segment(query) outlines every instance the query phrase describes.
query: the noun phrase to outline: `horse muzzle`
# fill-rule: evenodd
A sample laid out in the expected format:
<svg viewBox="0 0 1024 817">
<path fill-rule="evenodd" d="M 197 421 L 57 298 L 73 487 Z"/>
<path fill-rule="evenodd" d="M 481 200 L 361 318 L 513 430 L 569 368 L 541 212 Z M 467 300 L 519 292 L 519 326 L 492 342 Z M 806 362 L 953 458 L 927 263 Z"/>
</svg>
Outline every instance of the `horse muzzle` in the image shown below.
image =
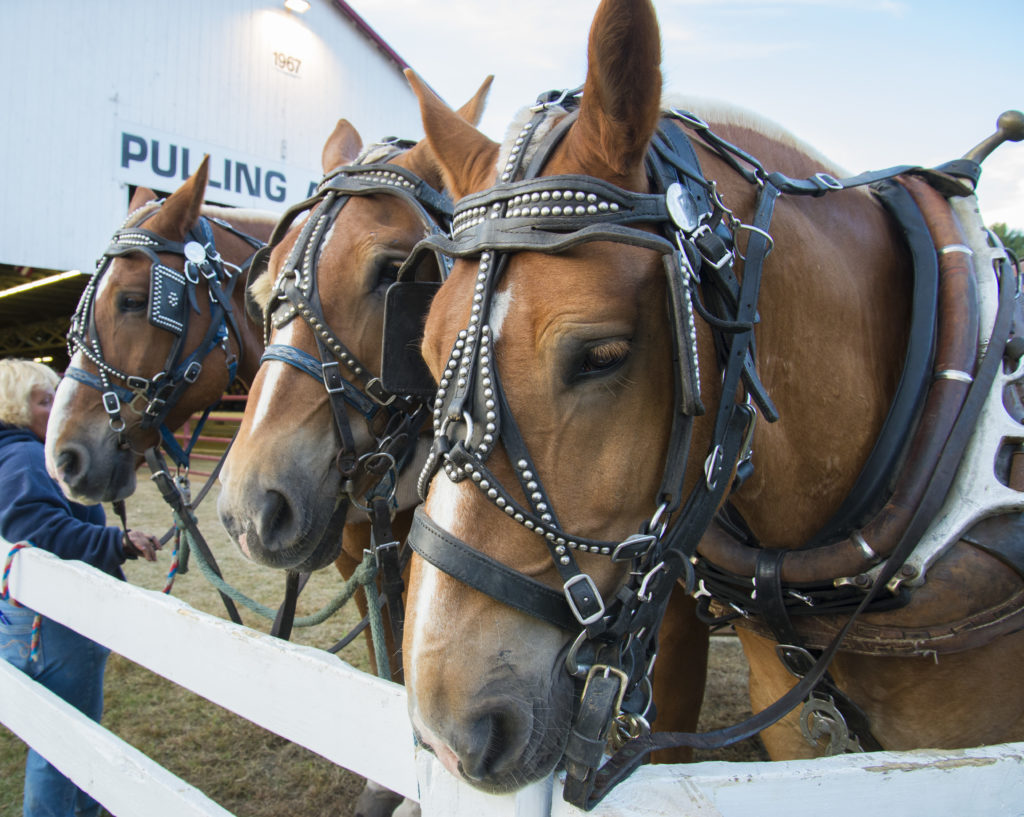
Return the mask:
<svg viewBox="0 0 1024 817">
<path fill-rule="evenodd" d="M 223 490 L 218 501 L 218 511 L 222 523 L 247 558 L 260 564 L 275 568 L 301 572 L 311 572 L 331 564 L 340 554 L 342 543 L 342 531 L 347 515 L 349 504 L 346 499 L 338 500 L 329 518 L 319 522 L 305 511 L 304 507 L 283 491 L 266 490 L 243 505 L 232 501 L 230 491 Z"/>
<path fill-rule="evenodd" d="M 65 494 L 75 500 L 87 503 L 110 502 L 124 499 L 134 493 L 136 486 L 135 468 L 138 460 L 131 450 L 119 448 L 112 442 L 108 445 L 98 446 L 77 440 L 56 444 L 52 451 L 47 445 L 47 465 L 51 475 L 57 480 Z"/>
<path fill-rule="evenodd" d="M 450 772 L 462 777 L 473 786 L 489 793 L 506 793 L 515 791 L 550 774 L 560 762 L 566 744 L 573 706 L 573 685 L 560 660 L 547 683 L 538 678 L 533 685 L 516 672 L 486 683 L 475 693 L 440 712 L 434 710 L 429 717 L 415 699 L 415 693 L 410 696 L 411 717 L 417 741 L 434 754 Z"/>
</svg>

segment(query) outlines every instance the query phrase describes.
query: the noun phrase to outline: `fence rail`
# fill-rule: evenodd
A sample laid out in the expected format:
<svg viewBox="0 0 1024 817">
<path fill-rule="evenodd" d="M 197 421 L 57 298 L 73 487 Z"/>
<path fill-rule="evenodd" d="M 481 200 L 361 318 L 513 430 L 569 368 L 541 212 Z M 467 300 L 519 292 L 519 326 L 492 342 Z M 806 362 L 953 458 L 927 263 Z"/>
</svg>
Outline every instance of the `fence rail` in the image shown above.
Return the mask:
<svg viewBox="0 0 1024 817">
<path fill-rule="evenodd" d="M 40 550 L 23 549 L 14 558 L 10 582 L 12 597 L 235 713 L 364 776 L 420 802 L 425 817 L 579 817 L 583 812 L 563 802 L 551 778 L 514 795 L 488 796 L 455 780 L 426 752 L 414 752 L 403 688 L 360 672 L 324 651 L 285 642 L 195 610 L 177 599 L 120 582 L 78 562 L 62 561 Z M 596 817 L 772 817 L 828 814 L 832 817 L 860 817 L 880 804 L 904 817 L 951 815 L 958 817 L 1019 817 L 1024 814 L 1024 742 L 952 752 L 888 752 L 779 763 L 706 762 L 687 766 L 643 767 L 592 812 Z M 0 665 L 0 720 L 119 817 L 231 817 L 223 808 L 1 661 Z M 124 621 L 146 621 L 146 628 L 124 627 Z M 0 539 L 0 558 L 6 558 L 9 546 Z"/>
</svg>

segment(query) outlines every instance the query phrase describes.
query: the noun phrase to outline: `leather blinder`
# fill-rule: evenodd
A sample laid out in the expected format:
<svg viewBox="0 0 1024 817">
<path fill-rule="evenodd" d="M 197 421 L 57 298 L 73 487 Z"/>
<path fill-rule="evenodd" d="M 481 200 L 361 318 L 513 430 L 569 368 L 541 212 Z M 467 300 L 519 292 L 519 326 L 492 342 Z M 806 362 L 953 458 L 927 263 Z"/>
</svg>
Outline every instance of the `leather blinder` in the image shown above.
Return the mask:
<svg viewBox="0 0 1024 817">
<path fill-rule="evenodd" d="M 386 294 L 381 367 L 381 379 L 385 389 L 390 393 L 415 396 L 428 399 L 434 396 L 437 386 L 421 355 L 421 346 L 426 316 L 433 298 L 440 286 L 438 282 L 407 281 L 396 283 L 389 287 Z"/>
<path fill-rule="evenodd" d="M 185 277 L 180 272 L 162 264 L 154 264 L 152 268 L 148 318 L 149 322 L 156 327 L 170 331 L 179 337 L 184 332 L 185 322 L 185 311 L 187 307 L 187 283 Z"/>
</svg>

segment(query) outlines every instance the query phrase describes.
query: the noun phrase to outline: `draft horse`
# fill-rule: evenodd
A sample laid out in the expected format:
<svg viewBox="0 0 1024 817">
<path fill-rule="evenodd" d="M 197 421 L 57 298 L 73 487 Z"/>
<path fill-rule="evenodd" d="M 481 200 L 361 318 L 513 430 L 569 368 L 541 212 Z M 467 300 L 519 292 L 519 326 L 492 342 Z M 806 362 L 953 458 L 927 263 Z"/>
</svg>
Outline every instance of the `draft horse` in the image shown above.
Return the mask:
<svg viewBox="0 0 1024 817">
<path fill-rule="evenodd" d="M 1019 404 L 1012 381 L 1021 375 L 1020 341 L 1010 342 L 1017 284 L 1012 269 L 972 215 L 976 161 L 955 161 L 933 172 L 909 167 L 849 178 L 781 130 L 737 113 L 662 111 L 659 30 L 649 0 L 603 0 L 592 24 L 584 91 L 543 97 L 509 131 L 517 135 L 501 147 L 459 120 L 414 76 L 426 133 L 456 200 L 453 236 L 422 243 L 457 259 L 431 307 L 421 348 L 439 387 L 434 416 L 435 439 L 423 480 L 428 494 L 408 537 L 414 549 L 404 646 L 410 714 L 417 736 L 452 772 L 489 791 L 511 791 L 564 765 L 567 799 L 588 808 L 653 749 L 671 745 L 716 746 L 759 732 L 775 760 L 860 748 L 962 747 L 1024 738 L 1024 567 L 1020 558 Z M 753 720 L 706 735 L 641 735 L 662 610 L 678 583 L 699 600 L 705 618 L 734 622 L 749 660 Z M 952 482 L 965 447 L 991 498 L 971 494 L 972 478 Z M 613 722 L 633 737 L 599 770 Z"/>
<path fill-rule="evenodd" d="M 400 554 L 417 498 L 415 482 L 430 440 L 422 436 L 433 388 L 410 393 L 402 385 L 404 378 L 385 383 L 380 378 L 385 293 L 413 246 L 425 235 L 450 229 L 451 199 L 443 193 L 439 168 L 427 144 L 388 139 L 365 146 L 355 127 L 343 118 L 328 138 L 322 153 L 323 179 L 314 196 L 290 209 L 280 221 L 250 283 L 251 302 L 262 315 L 266 347 L 236 439 L 222 469 L 218 510 L 222 523 L 247 558 L 277 569 L 311 571 L 334 561 L 343 576 L 350 577 L 371 549 L 377 555 L 382 596 L 388 602 L 387 656 L 370 651 L 372 666 L 401 681 L 400 654 L 405 560 Z M 402 798 L 369 782 L 355 806 L 360 817 L 388 814 Z M 458 114 L 473 123 L 479 120 L 492 81 L 489 77 Z M 439 282 L 441 268 L 424 264 L 421 277 Z M 416 349 L 398 349 L 415 367 L 423 367 Z M 365 618 L 368 599 L 360 592 L 355 600 Z"/>
<path fill-rule="evenodd" d="M 164 201 L 143 187 L 132 196 L 127 221 L 117 230 L 84 291 L 69 330 L 70 365 L 57 390 L 47 431 L 46 456 L 48 469 L 69 496 L 86 502 L 119 501 L 135 492 L 135 472 L 145 452 L 162 443 L 178 464 L 187 463 L 187 453 L 172 436 L 191 415 L 214 404 L 236 377 L 250 383 L 258 366 L 263 343 L 257 327 L 245 320 L 245 283 L 253 254 L 266 241 L 277 219 L 270 213 L 203 205 L 209 171 L 206 157 L 194 174 Z"/>
</svg>

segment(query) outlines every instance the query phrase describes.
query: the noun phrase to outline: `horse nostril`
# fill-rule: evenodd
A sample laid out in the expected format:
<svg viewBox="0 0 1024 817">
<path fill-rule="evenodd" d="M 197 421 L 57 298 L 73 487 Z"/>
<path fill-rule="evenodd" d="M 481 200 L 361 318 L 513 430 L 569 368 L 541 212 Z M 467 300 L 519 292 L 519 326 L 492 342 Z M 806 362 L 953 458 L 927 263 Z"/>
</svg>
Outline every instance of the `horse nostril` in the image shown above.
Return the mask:
<svg viewBox="0 0 1024 817">
<path fill-rule="evenodd" d="M 268 490 L 264 497 L 262 506 L 259 512 L 259 518 L 260 538 L 265 548 L 272 551 L 283 550 L 292 545 L 295 534 L 295 524 L 296 518 L 291 505 L 285 495 L 275 490 Z"/>
<path fill-rule="evenodd" d="M 65 481 L 70 483 L 84 473 L 83 458 L 80 453 L 68 448 L 64 448 L 58 454 L 56 460 L 56 464 L 58 472 Z"/>
<path fill-rule="evenodd" d="M 464 775 L 471 780 L 478 780 L 499 776 L 516 763 L 529 735 L 529 714 L 510 707 L 485 713 L 474 721 L 468 730 L 465 750 L 460 753 L 460 767 Z"/>
</svg>

